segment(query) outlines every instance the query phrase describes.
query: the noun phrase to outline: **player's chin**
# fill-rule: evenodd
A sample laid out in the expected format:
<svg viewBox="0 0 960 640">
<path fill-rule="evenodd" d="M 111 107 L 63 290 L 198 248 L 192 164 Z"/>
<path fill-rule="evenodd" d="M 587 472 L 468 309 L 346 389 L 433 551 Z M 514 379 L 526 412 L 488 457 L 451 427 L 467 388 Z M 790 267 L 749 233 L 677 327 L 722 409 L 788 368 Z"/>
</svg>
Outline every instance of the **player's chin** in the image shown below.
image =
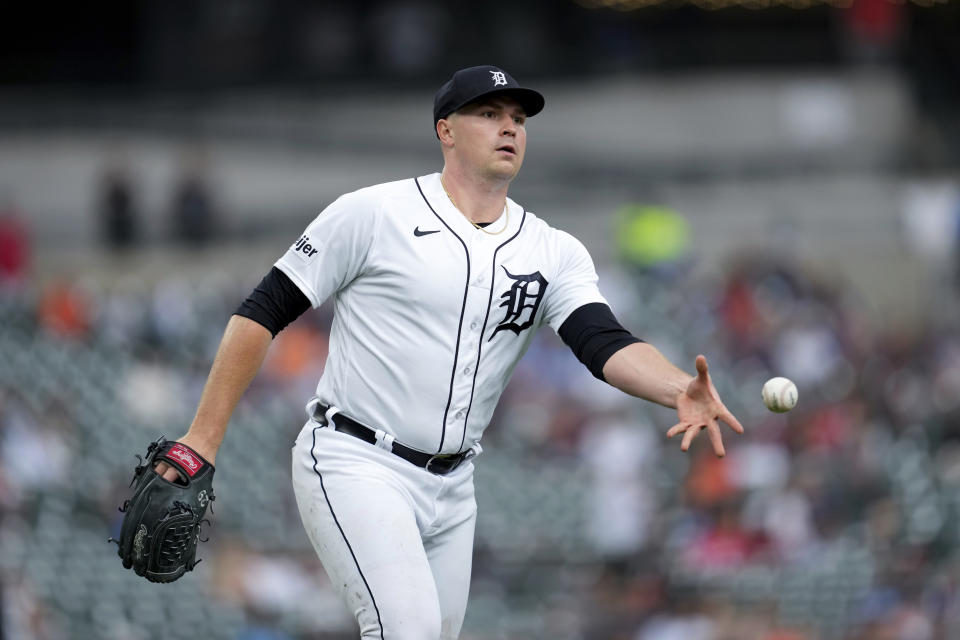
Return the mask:
<svg viewBox="0 0 960 640">
<path fill-rule="evenodd" d="M 491 173 L 501 178 L 511 179 L 517 175 L 522 165 L 522 158 L 514 154 L 510 155 L 502 154 L 502 157 L 498 158 L 493 162 L 491 168 Z"/>
</svg>

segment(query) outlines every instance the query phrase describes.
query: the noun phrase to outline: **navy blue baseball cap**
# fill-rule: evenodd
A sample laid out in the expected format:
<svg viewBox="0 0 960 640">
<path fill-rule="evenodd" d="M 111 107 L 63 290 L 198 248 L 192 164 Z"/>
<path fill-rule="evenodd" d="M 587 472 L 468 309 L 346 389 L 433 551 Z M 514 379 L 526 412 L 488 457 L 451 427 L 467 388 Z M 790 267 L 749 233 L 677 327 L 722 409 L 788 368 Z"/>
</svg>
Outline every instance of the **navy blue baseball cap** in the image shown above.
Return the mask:
<svg viewBox="0 0 960 640">
<path fill-rule="evenodd" d="M 454 73 L 451 79 L 437 91 L 434 101 L 434 127 L 437 122 L 463 107 L 485 96 L 496 94 L 504 94 L 516 100 L 523 108 L 528 117 L 536 115 L 544 108 L 545 100 L 538 91 L 523 87 L 508 73 L 501 68 L 489 65 L 484 65 L 462 69 Z"/>
</svg>

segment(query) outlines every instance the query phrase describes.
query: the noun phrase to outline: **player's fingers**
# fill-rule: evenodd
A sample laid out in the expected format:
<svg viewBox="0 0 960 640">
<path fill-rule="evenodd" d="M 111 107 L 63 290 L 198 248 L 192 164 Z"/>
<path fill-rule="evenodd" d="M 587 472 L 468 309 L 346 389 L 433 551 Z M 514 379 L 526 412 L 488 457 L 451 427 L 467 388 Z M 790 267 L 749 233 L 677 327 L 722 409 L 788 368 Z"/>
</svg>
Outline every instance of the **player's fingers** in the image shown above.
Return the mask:
<svg viewBox="0 0 960 640">
<path fill-rule="evenodd" d="M 702 381 L 706 382 L 708 378 L 708 367 L 706 357 L 701 354 L 696 357 L 695 364 L 696 369 L 698 376 Z"/>
<path fill-rule="evenodd" d="M 689 448 L 693 440 L 703 427 L 703 425 L 698 425 L 696 426 L 691 426 L 686 432 L 682 441 L 681 446 L 681 451 L 687 451 Z"/>
<path fill-rule="evenodd" d="M 683 422 L 675 425 L 668 430 L 666 435 L 669 439 L 682 432 L 692 425 L 687 422 Z"/>
<path fill-rule="evenodd" d="M 172 467 L 164 462 L 160 462 L 154 467 L 155 472 L 160 475 L 165 479 L 171 482 L 173 482 L 179 479 L 179 473 Z"/>
<path fill-rule="evenodd" d="M 736 432 L 740 434 L 744 434 L 744 427 L 732 413 L 724 408 L 719 417 Z"/>
<path fill-rule="evenodd" d="M 715 453 L 719 457 L 725 457 L 725 451 L 719 426 L 716 421 L 711 421 L 706 428 Z"/>
</svg>

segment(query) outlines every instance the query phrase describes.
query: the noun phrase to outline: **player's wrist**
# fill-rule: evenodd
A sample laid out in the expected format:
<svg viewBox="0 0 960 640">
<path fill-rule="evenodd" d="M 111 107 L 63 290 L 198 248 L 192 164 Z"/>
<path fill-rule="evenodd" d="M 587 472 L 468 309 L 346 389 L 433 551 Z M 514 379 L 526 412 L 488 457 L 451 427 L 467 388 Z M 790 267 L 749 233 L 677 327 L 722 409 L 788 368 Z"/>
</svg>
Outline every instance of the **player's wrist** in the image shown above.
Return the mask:
<svg viewBox="0 0 960 640">
<path fill-rule="evenodd" d="M 688 396 L 687 389 L 683 388 L 675 392 L 673 396 L 673 408 L 678 410 L 684 401 Z"/>
<path fill-rule="evenodd" d="M 212 438 L 204 436 L 195 432 L 192 427 L 184 436 L 180 437 L 177 441 L 189 447 L 211 464 L 215 464 L 216 455 L 220 442 Z"/>
</svg>

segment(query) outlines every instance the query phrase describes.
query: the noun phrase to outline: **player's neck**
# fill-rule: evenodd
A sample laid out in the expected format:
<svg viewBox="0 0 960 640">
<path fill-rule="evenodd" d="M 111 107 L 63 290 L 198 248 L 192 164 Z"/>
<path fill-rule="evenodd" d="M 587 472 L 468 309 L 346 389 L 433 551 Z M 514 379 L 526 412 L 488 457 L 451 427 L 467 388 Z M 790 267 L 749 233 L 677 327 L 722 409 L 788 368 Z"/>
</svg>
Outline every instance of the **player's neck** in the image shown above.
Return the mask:
<svg viewBox="0 0 960 640">
<path fill-rule="evenodd" d="M 478 224 L 488 223 L 496 221 L 504 210 L 509 181 L 497 182 L 489 182 L 473 179 L 468 179 L 446 167 L 441 174 L 441 181 L 444 189 L 454 205 L 469 221 Z"/>
</svg>

